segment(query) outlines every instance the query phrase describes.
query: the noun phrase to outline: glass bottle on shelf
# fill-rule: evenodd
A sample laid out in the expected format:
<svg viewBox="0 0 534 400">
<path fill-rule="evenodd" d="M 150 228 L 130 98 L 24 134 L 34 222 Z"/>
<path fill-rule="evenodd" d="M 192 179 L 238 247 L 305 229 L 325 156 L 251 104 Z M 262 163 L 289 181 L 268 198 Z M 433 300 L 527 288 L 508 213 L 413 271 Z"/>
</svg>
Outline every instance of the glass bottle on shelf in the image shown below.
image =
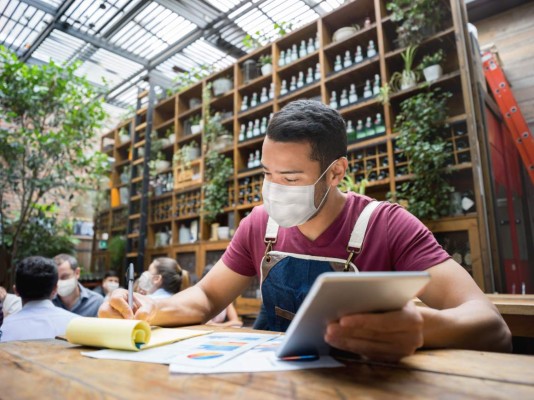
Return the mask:
<svg viewBox="0 0 534 400">
<path fill-rule="evenodd" d="M 248 97 L 249 96 L 245 95 L 242 100 L 241 109 L 241 111 L 246 111 L 248 108 Z"/>
<path fill-rule="evenodd" d="M 292 62 L 297 60 L 298 58 L 298 53 L 297 46 L 298 45 L 294 44 L 292 46 L 291 58 Z"/>
<path fill-rule="evenodd" d="M 350 86 L 349 97 L 349 103 L 356 103 L 358 100 L 358 96 L 356 90 L 355 84 L 351 84 Z"/>
<path fill-rule="evenodd" d="M 293 91 L 296 90 L 296 77 L 294 76 L 292 76 L 290 86 L 289 91 Z"/>
<path fill-rule="evenodd" d="M 375 45 L 373 40 L 371 39 L 369 42 L 367 50 L 367 58 L 370 58 L 376 56 L 377 52 L 376 51 Z"/>
<path fill-rule="evenodd" d="M 357 121 L 356 132 L 356 139 L 362 139 L 364 136 L 365 138 L 365 133 L 362 120 L 361 119 Z M 358 154 L 361 155 L 361 153 Z"/>
<path fill-rule="evenodd" d="M 274 82 L 271 82 L 269 92 L 268 97 L 271 101 L 274 97 Z"/>
<path fill-rule="evenodd" d="M 254 162 L 254 167 L 256 168 L 261 166 L 261 156 L 260 151 L 259 149 L 255 151 Z"/>
<path fill-rule="evenodd" d="M 464 214 L 476 211 L 476 205 L 474 199 L 474 194 L 472 190 L 468 190 L 463 193 L 461 203 L 462 201 L 462 208 L 464 212 Z"/>
<path fill-rule="evenodd" d="M 287 49 L 285 56 L 285 65 L 287 65 L 291 63 L 292 61 L 291 48 Z"/>
<path fill-rule="evenodd" d="M 246 135 L 247 139 L 251 139 L 253 136 L 253 129 L 254 129 L 253 125 L 253 121 L 249 121 L 248 123 L 248 127 Z"/>
<path fill-rule="evenodd" d="M 260 96 L 260 103 L 264 103 L 268 101 L 269 99 L 267 93 L 267 88 L 265 87 L 263 87 Z"/>
<path fill-rule="evenodd" d="M 313 82 L 314 81 L 314 77 L 313 68 L 309 66 L 308 71 L 306 78 L 306 84 L 309 84 Z"/>
<path fill-rule="evenodd" d="M 314 52 L 315 52 L 314 41 L 313 43 L 313 38 L 309 38 L 307 46 L 307 53 L 310 54 Z"/>
<path fill-rule="evenodd" d="M 371 25 L 371 18 L 368 16 L 367 16 L 364 21 L 364 29 L 367 28 L 369 28 Z"/>
<path fill-rule="evenodd" d="M 373 94 L 372 93 L 371 86 L 369 78 L 366 82 L 364 87 L 363 98 L 368 98 L 372 97 Z"/>
<path fill-rule="evenodd" d="M 377 175 L 376 171 L 371 171 L 368 176 L 368 181 L 371 182 L 376 181 L 377 179 Z"/>
<path fill-rule="evenodd" d="M 379 95 L 380 91 L 380 76 L 377 74 L 375 74 L 375 78 L 373 83 L 373 87 L 372 92 L 373 90 L 373 95 Z"/>
<path fill-rule="evenodd" d="M 355 130 L 353 126 L 352 120 L 348 120 L 347 123 L 346 128 L 347 140 L 350 141 L 352 140 L 355 134 Z"/>
<path fill-rule="evenodd" d="M 280 53 L 280 57 L 278 61 L 278 65 L 279 67 L 283 67 L 285 64 L 285 52 L 283 49 Z"/>
<path fill-rule="evenodd" d="M 301 43 L 299 50 L 299 57 L 301 58 L 306 56 L 307 55 L 307 51 L 306 44 L 305 40 L 302 40 Z"/>
<path fill-rule="evenodd" d="M 344 107 L 348 105 L 349 103 L 347 95 L 347 90 L 345 89 L 343 89 L 340 98 L 339 105 L 340 107 Z"/>
<path fill-rule="evenodd" d="M 256 92 L 255 91 L 252 95 L 251 101 L 250 104 L 250 108 L 253 108 L 257 106 L 258 104 L 258 97 Z"/>
<path fill-rule="evenodd" d="M 262 135 L 266 133 L 267 127 L 267 117 L 263 117 L 261 121 L 260 128 L 260 132 Z"/>
<path fill-rule="evenodd" d="M 388 178 L 389 174 L 389 172 L 385 169 L 381 169 L 379 173 L 377 179 L 379 180 L 383 180 Z"/>
<path fill-rule="evenodd" d="M 248 161 L 247 164 L 247 168 L 249 169 L 253 168 L 254 162 L 254 155 L 253 153 L 249 153 Z"/>
<path fill-rule="evenodd" d="M 317 31 L 314 43 L 314 46 L 316 51 L 319 50 L 319 34 Z"/>
<path fill-rule="evenodd" d="M 334 67 L 334 71 L 337 72 L 342 70 L 343 69 L 341 61 L 341 57 L 340 55 L 336 55 L 336 57 Z"/>
<path fill-rule="evenodd" d="M 280 92 L 280 96 L 283 96 L 288 93 L 287 86 L 287 82 L 286 80 L 282 80 L 281 88 Z"/>
<path fill-rule="evenodd" d="M 367 117 L 366 119 L 365 128 L 365 135 L 366 137 L 373 136 L 375 133 L 371 119 L 371 117 Z"/>
<path fill-rule="evenodd" d="M 319 80 L 321 77 L 321 72 L 320 63 L 317 63 L 316 66 L 314 74 L 314 78 L 315 80 Z"/>
<path fill-rule="evenodd" d="M 245 124 L 241 124 L 241 127 L 238 139 L 240 142 L 245 140 L 246 136 L 246 126 Z"/>
<path fill-rule="evenodd" d="M 352 61 L 351 57 L 350 52 L 348 49 L 345 53 L 345 55 L 343 63 L 343 67 L 346 68 L 350 67 L 352 65 Z"/>
<path fill-rule="evenodd" d="M 360 45 L 358 45 L 356 49 L 355 58 L 355 63 L 357 64 L 363 61 L 363 59 L 362 50 Z"/>
<path fill-rule="evenodd" d="M 256 119 L 254 122 L 253 132 L 253 136 L 256 137 L 256 136 L 260 136 L 260 123 L 259 119 Z"/>
<path fill-rule="evenodd" d="M 336 109 L 338 108 L 337 95 L 335 91 L 332 91 L 330 100 L 330 104 L 329 104 L 332 109 Z"/>
<path fill-rule="evenodd" d="M 376 133 L 377 134 L 381 134 L 385 133 L 386 129 L 380 113 L 377 113 L 376 116 L 374 123 L 374 129 Z"/>
<path fill-rule="evenodd" d="M 297 88 L 300 88 L 304 86 L 304 76 L 303 71 L 299 71 L 298 75 L 297 84 Z"/>
</svg>

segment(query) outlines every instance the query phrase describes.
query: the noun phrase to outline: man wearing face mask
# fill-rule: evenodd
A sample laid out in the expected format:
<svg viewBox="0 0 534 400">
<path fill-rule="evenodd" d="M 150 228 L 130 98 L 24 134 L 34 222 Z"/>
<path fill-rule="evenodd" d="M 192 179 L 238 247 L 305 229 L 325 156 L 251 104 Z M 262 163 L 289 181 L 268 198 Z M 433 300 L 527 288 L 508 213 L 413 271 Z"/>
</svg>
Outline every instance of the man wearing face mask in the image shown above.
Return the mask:
<svg viewBox="0 0 534 400">
<path fill-rule="evenodd" d="M 98 310 L 103 301 L 103 297 L 99 294 L 82 286 L 78 281 L 80 274 L 80 269 L 77 261 L 73 256 L 66 254 L 59 254 L 53 258 L 58 267 L 58 273 L 59 277 L 57 295 L 52 302 L 57 306 L 82 316 L 91 317 L 97 316 Z"/>
<path fill-rule="evenodd" d="M 116 271 L 112 270 L 106 271 L 102 280 L 102 285 L 97 287 L 93 289 L 93 291 L 105 297 L 109 297 L 112 292 L 119 287 L 119 277 Z"/>
<path fill-rule="evenodd" d="M 99 316 L 145 319 L 156 325 L 183 325 L 205 322 L 216 315 L 246 289 L 254 276 L 262 276 L 262 292 L 268 330 L 285 331 L 316 277 L 323 272 L 352 273 L 356 271 L 400 271 L 427 270 L 431 275 L 431 281 L 418 296 L 429 308 L 416 307 L 411 300 L 400 310 L 390 312 L 348 315 L 330 323 L 325 334 L 325 341 L 336 348 L 384 361 L 396 361 L 415 352 L 421 346 L 477 349 L 491 351 L 509 351 L 511 347 L 510 331 L 494 306 L 479 289 L 468 273 L 444 251 L 427 228 L 399 205 L 381 202 L 353 193 L 342 193 L 337 187 L 344 176 L 348 166 L 345 122 L 338 112 L 318 102 L 307 100 L 298 100 L 287 105 L 271 119 L 263 145 L 262 162 L 265 177 L 263 185 L 263 206 L 256 207 L 240 224 L 227 250 L 211 271 L 197 285 L 170 298 L 157 301 L 139 295 L 133 310 L 128 309 L 126 291 L 117 290 L 99 311 Z"/>
<path fill-rule="evenodd" d="M 26 258 L 16 264 L 16 269 L 14 291 L 21 297 L 23 306 L 21 310 L 6 319 L 0 329 L 0 342 L 19 340 L 51 339 L 58 335 L 64 335 L 69 321 L 78 315 L 54 306 L 50 299 L 55 295 L 57 287 L 58 277 L 57 267 L 53 260 L 38 256 Z"/>
</svg>

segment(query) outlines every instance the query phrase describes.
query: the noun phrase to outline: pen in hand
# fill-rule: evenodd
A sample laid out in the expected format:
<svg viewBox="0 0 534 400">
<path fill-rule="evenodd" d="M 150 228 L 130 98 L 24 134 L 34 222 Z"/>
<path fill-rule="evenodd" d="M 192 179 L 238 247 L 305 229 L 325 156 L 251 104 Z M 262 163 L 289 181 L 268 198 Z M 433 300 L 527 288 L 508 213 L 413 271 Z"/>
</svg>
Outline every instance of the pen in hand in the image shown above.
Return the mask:
<svg viewBox="0 0 534 400">
<path fill-rule="evenodd" d="M 133 310 L 133 294 L 134 274 L 134 268 L 133 263 L 130 263 L 128 269 L 128 303 L 129 307 Z"/>
</svg>

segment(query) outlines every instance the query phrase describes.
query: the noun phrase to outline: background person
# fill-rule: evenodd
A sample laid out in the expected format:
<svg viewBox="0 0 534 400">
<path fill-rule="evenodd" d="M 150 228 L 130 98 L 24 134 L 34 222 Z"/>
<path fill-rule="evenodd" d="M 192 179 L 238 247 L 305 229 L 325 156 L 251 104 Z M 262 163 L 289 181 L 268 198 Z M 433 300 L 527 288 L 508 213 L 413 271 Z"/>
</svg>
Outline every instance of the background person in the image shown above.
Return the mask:
<svg viewBox="0 0 534 400">
<path fill-rule="evenodd" d="M 99 294 L 82 286 L 78 281 L 80 274 L 80 269 L 77 261 L 73 256 L 66 254 L 59 254 L 53 258 L 57 265 L 59 278 L 58 283 L 57 296 L 53 299 L 53 303 L 57 306 L 82 316 L 91 317 L 97 316 L 98 310 L 103 301 L 103 297 Z"/>
<path fill-rule="evenodd" d="M 109 270 L 105 272 L 105 273 L 101 284 L 93 289 L 93 291 L 103 296 L 104 297 L 108 297 L 112 291 L 120 287 L 120 283 L 118 273 L 114 270 Z"/>
<path fill-rule="evenodd" d="M 180 267 L 176 260 L 166 257 L 161 257 L 155 259 L 149 266 L 148 270 L 144 272 L 139 279 L 139 289 L 143 290 L 150 297 L 155 299 L 171 297 L 174 294 L 189 287 L 190 285 L 190 278 L 188 272 Z"/>
<path fill-rule="evenodd" d="M 57 267 L 53 260 L 38 256 L 25 258 L 16 265 L 15 291 L 22 299 L 23 309 L 6 319 L 0 329 L 0 341 L 4 342 L 18 340 L 52 339 L 56 336 L 65 334 L 66 328 L 71 319 L 78 316 L 55 306 L 50 299 L 56 294 L 58 278 Z"/>
</svg>

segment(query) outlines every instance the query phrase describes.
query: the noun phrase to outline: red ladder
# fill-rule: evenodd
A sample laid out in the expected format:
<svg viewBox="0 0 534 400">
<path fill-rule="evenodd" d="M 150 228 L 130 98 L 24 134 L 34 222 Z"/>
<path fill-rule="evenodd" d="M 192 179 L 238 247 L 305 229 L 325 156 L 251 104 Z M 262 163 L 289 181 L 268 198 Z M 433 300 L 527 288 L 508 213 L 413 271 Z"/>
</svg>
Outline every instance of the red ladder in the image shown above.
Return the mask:
<svg viewBox="0 0 534 400">
<path fill-rule="evenodd" d="M 485 76 L 494 98 L 502 113 L 506 125 L 512 136 L 514 142 L 532 182 L 534 183 L 534 138 L 520 110 L 506 78 L 503 70 L 499 64 L 494 53 L 487 51 L 482 56 L 482 61 Z"/>
</svg>

